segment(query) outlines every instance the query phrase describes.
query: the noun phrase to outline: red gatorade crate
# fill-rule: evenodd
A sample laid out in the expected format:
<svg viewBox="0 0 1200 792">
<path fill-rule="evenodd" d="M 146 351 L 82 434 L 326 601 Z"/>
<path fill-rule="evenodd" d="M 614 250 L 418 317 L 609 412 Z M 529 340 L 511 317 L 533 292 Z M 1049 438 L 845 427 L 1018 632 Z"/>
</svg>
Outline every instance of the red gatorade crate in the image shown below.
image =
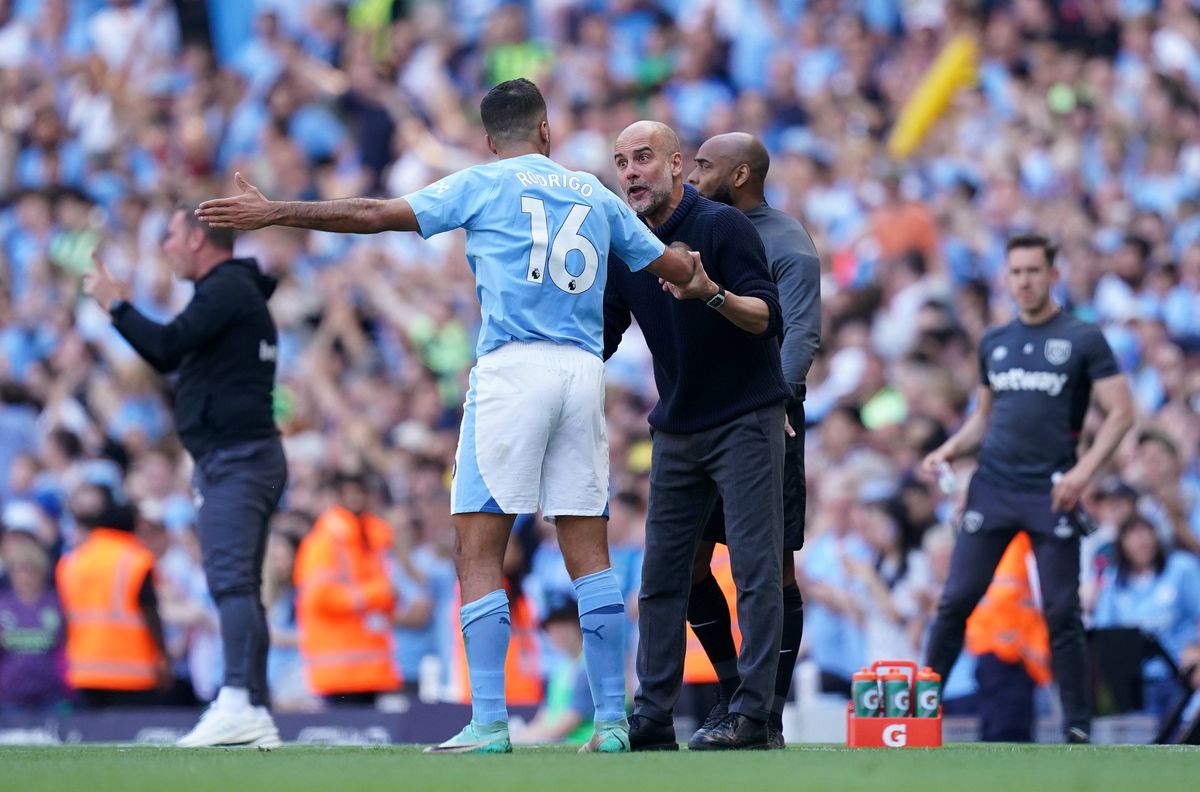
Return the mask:
<svg viewBox="0 0 1200 792">
<path fill-rule="evenodd" d="M 852 697 L 847 710 L 847 746 L 852 747 L 882 747 L 889 748 L 940 747 L 942 743 L 942 715 L 940 703 L 940 679 L 928 669 L 918 670 L 917 664 L 907 661 L 885 661 L 876 662 L 853 676 Z"/>
</svg>

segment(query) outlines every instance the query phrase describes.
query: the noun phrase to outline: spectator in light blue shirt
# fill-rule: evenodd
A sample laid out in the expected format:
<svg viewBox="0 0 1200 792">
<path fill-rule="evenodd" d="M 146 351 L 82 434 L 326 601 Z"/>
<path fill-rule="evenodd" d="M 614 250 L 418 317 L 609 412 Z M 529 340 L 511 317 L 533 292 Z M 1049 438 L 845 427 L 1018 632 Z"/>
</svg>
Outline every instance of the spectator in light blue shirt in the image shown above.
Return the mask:
<svg viewBox="0 0 1200 792">
<path fill-rule="evenodd" d="M 1179 552 L 1168 554 L 1151 523 L 1140 516 L 1135 516 L 1120 528 L 1116 548 L 1116 562 L 1102 577 L 1093 619 L 1094 627 L 1135 627 L 1154 637 L 1177 665 L 1185 656 L 1196 653 L 1200 640 L 1200 565 L 1193 556 Z M 1143 668 L 1145 710 L 1161 719 L 1170 712 L 1183 692 L 1182 684 L 1174 679 L 1167 664 L 1159 657 L 1145 661 Z"/>
</svg>

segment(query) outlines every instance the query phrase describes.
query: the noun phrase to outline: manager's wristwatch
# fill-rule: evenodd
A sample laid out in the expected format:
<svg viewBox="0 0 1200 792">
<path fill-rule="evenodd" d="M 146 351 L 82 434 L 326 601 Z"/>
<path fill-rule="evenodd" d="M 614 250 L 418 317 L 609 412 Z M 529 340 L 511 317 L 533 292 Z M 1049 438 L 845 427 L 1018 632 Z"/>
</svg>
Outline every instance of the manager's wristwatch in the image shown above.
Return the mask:
<svg viewBox="0 0 1200 792">
<path fill-rule="evenodd" d="M 716 294 L 706 301 L 706 305 L 711 308 L 716 309 L 720 308 L 725 301 L 726 295 L 726 289 L 718 284 Z"/>
</svg>

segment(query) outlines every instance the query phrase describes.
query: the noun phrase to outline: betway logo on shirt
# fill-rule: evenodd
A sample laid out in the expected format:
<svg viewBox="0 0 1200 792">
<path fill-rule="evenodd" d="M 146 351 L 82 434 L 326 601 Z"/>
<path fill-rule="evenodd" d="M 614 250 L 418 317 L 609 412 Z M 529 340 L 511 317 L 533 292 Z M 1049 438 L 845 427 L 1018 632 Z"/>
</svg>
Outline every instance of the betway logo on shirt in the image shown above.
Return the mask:
<svg viewBox="0 0 1200 792">
<path fill-rule="evenodd" d="M 1051 396 L 1059 396 L 1068 380 L 1068 375 L 1064 373 L 1029 371 L 1022 368 L 1013 368 L 1003 372 L 988 372 L 989 385 L 993 391 L 1038 391 L 1046 393 Z"/>
</svg>

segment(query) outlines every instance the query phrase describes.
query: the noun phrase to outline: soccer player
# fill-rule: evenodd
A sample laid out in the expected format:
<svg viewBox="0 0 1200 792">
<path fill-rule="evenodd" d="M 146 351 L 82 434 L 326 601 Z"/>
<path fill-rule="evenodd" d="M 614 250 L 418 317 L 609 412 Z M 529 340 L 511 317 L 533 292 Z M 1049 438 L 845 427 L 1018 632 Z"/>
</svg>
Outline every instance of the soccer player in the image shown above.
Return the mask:
<svg viewBox="0 0 1200 792">
<path fill-rule="evenodd" d="M 1080 546 L 1079 498 L 1084 488 L 1108 460 L 1134 421 L 1130 390 L 1100 329 L 1066 314 L 1051 298 L 1051 289 L 1058 280 L 1054 245 L 1043 236 L 1024 235 L 1011 238 L 1007 245 L 1007 286 L 1019 310 L 1017 320 L 986 332 L 979 347 L 980 381 L 975 410 L 953 436 L 922 460 L 922 472 L 933 478 L 941 465 L 979 451 L 978 467 L 970 484 L 949 574 L 930 635 L 926 663 L 945 678 L 963 646 L 965 622 L 991 582 L 995 569 L 1013 537 L 1023 529 L 1030 537 L 1039 572 L 1044 612 L 1050 634 L 1053 672 L 1058 684 L 1065 718 L 1064 735 L 1067 742 L 1084 743 L 1091 741 L 1084 634 L 1079 602 Z M 1077 458 L 1076 446 L 1092 394 L 1105 416 L 1086 452 Z"/>
<path fill-rule="evenodd" d="M 704 197 L 739 208 L 752 221 L 765 247 L 769 272 L 778 287 L 784 330 L 781 346 L 782 369 L 792 394 L 787 403 L 784 469 L 784 501 L 783 626 L 774 696 L 768 723 L 768 741 L 771 748 L 783 748 L 782 713 L 790 689 L 803 630 L 803 600 L 797 584 L 793 554 L 803 546 L 806 499 L 804 460 L 804 402 L 807 374 L 820 343 L 820 262 L 810 235 L 798 220 L 766 204 L 764 188 L 770 161 L 768 151 L 756 137 L 745 133 L 727 133 L 708 139 L 698 150 L 688 180 Z M 719 698 L 704 725 L 710 729 L 728 712 L 728 703 L 740 683 L 728 604 L 710 568 L 715 542 L 725 543 L 724 509 L 715 507 L 696 554 L 687 619 L 718 674 Z"/>
<path fill-rule="evenodd" d="M 548 158 L 551 140 L 544 99 L 534 83 L 519 78 L 494 87 L 480 103 L 487 145 L 500 161 L 460 171 L 406 197 L 388 200 L 351 199 L 317 202 L 272 202 L 238 176 L 242 195 L 203 203 L 198 216 L 212 225 L 245 228 L 282 225 L 338 232 L 413 231 L 427 237 L 455 228 L 466 228 L 468 261 L 475 274 L 482 315 L 476 365 L 470 375 L 451 494 L 462 602 L 461 616 L 472 694 L 472 721 L 458 734 L 431 752 L 492 753 L 511 751 L 504 691 L 504 664 L 510 633 L 509 605 L 502 583 L 501 563 L 515 515 L 539 510 L 556 521 L 560 544 L 577 592 L 585 659 L 596 709 L 595 734 L 583 750 L 609 752 L 628 751 L 622 630 L 625 608 L 607 549 L 608 453 L 603 408 L 603 301 L 609 250 L 618 254 L 632 270 L 645 270 L 681 287 L 703 273 L 698 259 L 678 247 L 666 249 L 627 206 L 590 174 L 567 171 Z"/>
</svg>

